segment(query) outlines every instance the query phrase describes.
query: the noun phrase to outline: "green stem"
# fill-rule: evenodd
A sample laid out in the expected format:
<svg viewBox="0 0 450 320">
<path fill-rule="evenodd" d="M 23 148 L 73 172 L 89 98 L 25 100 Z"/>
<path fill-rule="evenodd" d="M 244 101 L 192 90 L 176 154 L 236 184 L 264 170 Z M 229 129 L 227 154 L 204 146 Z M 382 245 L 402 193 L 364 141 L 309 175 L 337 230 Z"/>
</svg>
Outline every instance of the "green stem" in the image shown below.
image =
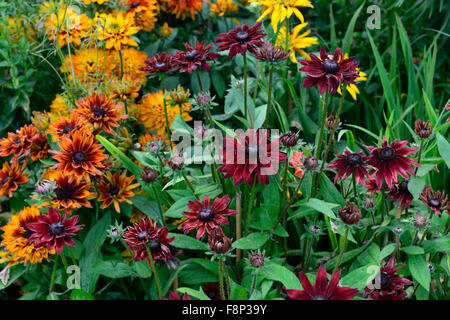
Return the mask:
<svg viewBox="0 0 450 320">
<path fill-rule="evenodd" d="M 182 172 L 182 175 L 187 185 L 191 191 L 195 194 L 194 188 L 193 187 L 189 181 L 184 171 L 185 170 L 180 171 Z"/>
<path fill-rule="evenodd" d="M 165 120 L 167 136 L 168 136 L 169 144 L 171 147 L 171 134 L 170 129 L 167 112 L 167 108 L 165 94 L 165 74 L 163 73 L 161 73 L 161 85 L 163 97 L 163 104 Z"/>
<path fill-rule="evenodd" d="M 153 183 L 151 183 L 153 192 L 154 192 L 158 207 L 161 219 L 162 224 L 165 225 L 164 221 L 164 217 L 162 205 L 160 200 L 159 195 Z"/>
<path fill-rule="evenodd" d="M 146 248 L 149 259 L 151 266 L 152 271 L 155 278 L 155 280 L 157 288 L 158 298 L 162 298 L 163 296 L 160 284 L 158 275 L 156 269 L 155 265 L 150 248 L 146 244 Z"/>
<path fill-rule="evenodd" d="M 420 147 L 419 149 L 417 161 L 420 165 L 420 163 L 423 147 L 424 141 L 424 139 L 421 139 Z M 415 171 L 417 174 L 418 167 L 416 167 Z"/>
<path fill-rule="evenodd" d="M 223 279 L 223 271 L 224 267 L 223 262 L 223 257 L 220 257 L 219 260 L 219 284 L 221 293 L 223 300 L 227 300 L 225 295 Z"/>
<path fill-rule="evenodd" d="M 59 255 L 56 255 L 55 258 L 52 271 L 50 285 L 49 291 L 50 295 L 53 290 L 55 279 L 56 271 L 58 263 L 59 257 Z"/>
<path fill-rule="evenodd" d="M 269 72 L 269 79 L 268 96 L 267 107 L 266 116 L 264 124 L 264 128 L 267 129 L 269 117 L 270 115 L 271 104 L 272 88 L 273 69 L 273 65 L 272 65 Z"/>
<path fill-rule="evenodd" d="M 231 296 L 231 289 L 230 278 L 225 264 L 224 262 L 223 268 L 225 279 L 227 290 L 227 296 L 229 300 Z"/>
<path fill-rule="evenodd" d="M 255 173 L 255 175 L 251 191 L 250 195 L 250 199 L 248 203 L 248 210 L 246 220 L 247 218 L 246 227 L 245 236 L 247 236 L 249 231 L 251 216 L 253 205 L 254 200 L 256 191 L 256 182 L 257 176 Z"/>
<path fill-rule="evenodd" d="M 346 247 L 349 230 L 350 229 L 347 225 L 344 237 L 344 239 L 339 256 L 337 262 L 335 266 L 332 274 L 334 274 L 337 270 L 339 266 L 341 261 Z"/>
<path fill-rule="evenodd" d="M 353 171 L 352 176 L 352 178 L 353 186 L 354 193 L 355 203 L 357 199 L 357 195 L 356 180 L 355 173 Z"/>
<path fill-rule="evenodd" d="M 329 94 L 327 90 L 323 96 L 322 113 L 321 118 L 321 122 L 318 140 L 316 140 L 316 144 L 315 157 L 317 159 L 319 159 L 320 155 L 323 136 L 324 131 L 324 127 L 326 119 L 327 110 L 328 98 Z M 317 173 L 314 180 L 316 182 L 312 184 L 314 185 L 312 186 L 316 186 L 315 185 L 320 177 Z M 312 193 L 311 193 L 313 197 L 317 194 L 315 188 L 313 187 Z M 324 158 L 322 161 L 326 161 Z"/>
<path fill-rule="evenodd" d="M 200 91 L 203 92 L 203 87 L 201 79 L 199 72 L 198 68 L 197 70 L 196 68 L 196 75 Z"/>
<path fill-rule="evenodd" d="M 254 272 L 252 284 L 251 288 L 250 295 L 251 296 L 256 288 L 257 280 L 258 268 L 256 268 L 255 272 Z"/>
</svg>

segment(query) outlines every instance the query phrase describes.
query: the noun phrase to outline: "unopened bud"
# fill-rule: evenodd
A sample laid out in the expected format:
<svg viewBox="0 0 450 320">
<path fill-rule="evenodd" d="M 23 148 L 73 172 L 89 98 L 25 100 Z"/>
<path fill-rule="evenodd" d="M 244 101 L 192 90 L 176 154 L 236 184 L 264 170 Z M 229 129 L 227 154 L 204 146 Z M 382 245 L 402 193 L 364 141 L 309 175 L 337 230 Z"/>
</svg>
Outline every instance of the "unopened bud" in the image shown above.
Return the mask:
<svg viewBox="0 0 450 320">
<path fill-rule="evenodd" d="M 146 168 L 142 170 L 140 174 L 141 177 L 144 182 L 150 183 L 154 181 L 158 178 L 159 174 L 159 172 L 151 168 Z"/>
<path fill-rule="evenodd" d="M 254 253 L 250 258 L 250 264 L 254 267 L 258 268 L 264 266 L 264 255 L 261 253 Z"/>
<path fill-rule="evenodd" d="M 50 193 L 54 190 L 56 184 L 48 180 L 41 180 L 36 183 L 35 188 L 36 193 L 40 195 L 46 195 Z"/>
<path fill-rule="evenodd" d="M 305 159 L 304 164 L 305 168 L 309 170 L 315 170 L 318 166 L 318 161 L 314 156 L 310 156 Z"/>
<path fill-rule="evenodd" d="M 180 154 L 176 155 L 175 155 L 169 159 L 168 163 L 170 167 L 174 170 L 180 170 L 183 168 L 184 162 L 184 157 Z"/>
<path fill-rule="evenodd" d="M 338 210 L 339 217 L 341 218 L 344 223 L 349 224 L 354 224 L 358 223 L 361 217 L 360 207 L 356 204 L 352 202 L 347 202 L 347 203 L 344 207 L 340 207 Z"/>
<path fill-rule="evenodd" d="M 298 139 L 297 135 L 291 132 L 287 132 L 281 136 L 280 140 L 283 145 L 287 147 L 293 147 L 297 145 Z"/>
<path fill-rule="evenodd" d="M 230 239 L 224 235 L 224 234 L 221 228 L 215 228 L 217 229 L 213 229 L 208 239 L 208 242 L 211 250 L 218 254 L 222 254 L 227 252 L 231 247 L 232 243 Z"/>
<path fill-rule="evenodd" d="M 363 203 L 365 208 L 367 209 L 371 209 L 375 207 L 376 203 L 375 205 L 375 200 L 372 198 L 365 198 Z"/>
<path fill-rule="evenodd" d="M 427 224 L 427 220 L 424 216 L 420 215 L 417 215 L 414 219 L 414 221 L 413 222 L 416 227 L 420 229 L 424 228 Z"/>
</svg>

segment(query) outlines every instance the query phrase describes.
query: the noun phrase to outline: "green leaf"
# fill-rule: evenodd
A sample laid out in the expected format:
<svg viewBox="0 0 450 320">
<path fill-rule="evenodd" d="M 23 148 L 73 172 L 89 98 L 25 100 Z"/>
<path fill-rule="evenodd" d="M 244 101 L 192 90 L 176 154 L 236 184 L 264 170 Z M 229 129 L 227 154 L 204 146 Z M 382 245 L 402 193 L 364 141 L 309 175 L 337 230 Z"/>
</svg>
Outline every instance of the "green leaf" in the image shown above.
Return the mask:
<svg viewBox="0 0 450 320">
<path fill-rule="evenodd" d="M 313 198 L 304 204 L 306 205 L 306 206 L 326 215 L 332 219 L 336 219 L 336 215 L 334 213 L 331 209 L 331 208 L 335 208 L 339 206 L 338 204 L 333 203 L 329 203 L 319 199 Z"/>
<path fill-rule="evenodd" d="M 428 267 L 428 265 L 426 261 L 422 255 L 409 255 L 408 258 L 408 266 L 412 276 L 418 282 L 428 291 L 429 291 L 431 279 L 430 271 Z"/>
<path fill-rule="evenodd" d="M 95 300 L 95 299 L 92 295 L 85 291 L 81 289 L 73 289 L 70 296 L 70 300 Z"/>
<path fill-rule="evenodd" d="M 364 5 L 364 2 L 355 12 L 352 17 L 349 23 L 345 34 L 343 40 L 342 45 L 342 49 L 344 53 L 349 53 L 350 46 L 353 38 L 353 34 L 356 22 L 357 19 Z"/>
<path fill-rule="evenodd" d="M 417 255 L 424 254 L 425 252 L 423 248 L 416 246 L 409 246 L 401 248 L 401 252 L 402 251 L 409 255 Z"/>
<path fill-rule="evenodd" d="M 287 289 L 296 289 L 300 290 L 301 288 L 300 282 L 297 276 L 291 271 L 285 267 L 277 264 L 271 261 L 269 261 L 265 266 L 260 268 L 260 273 L 270 280 L 281 282 Z"/>
<path fill-rule="evenodd" d="M 271 236 L 267 233 L 263 232 L 259 232 L 255 233 L 252 233 L 247 236 L 240 239 L 234 242 L 232 246 L 234 248 L 249 250 L 253 250 L 256 249 L 261 248 L 264 244 L 270 237 Z"/>
<path fill-rule="evenodd" d="M 136 276 L 136 274 L 131 266 L 121 262 L 107 261 L 98 261 L 95 266 L 91 268 L 91 271 L 98 273 L 106 277 L 111 278 L 122 278 L 132 276 Z"/>
<path fill-rule="evenodd" d="M 133 261 L 132 267 L 139 277 L 144 278 L 148 278 L 152 276 L 152 272 L 149 267 L 148 264 L 148 262 L 144 260 L 140 260 L 142 261 Z"/>
<path fill-rule="evenodd" d="M 26 271 L 26 267 L 22 264 L 17 264 L 13 266 L 11 266 L 9 271 L 10 275 L 7 284 L 6 282 L 6 286 L 1 280 L 0 283 L 0 290 L 2 290 L 6 288 L 10 285 L 17 279 Z"/>
<path fill-rule="evenodd" d="M 165 283 L 164 287 L 162 288 L 163 294 L 164 295 L 166 295 L 169 291 L 175 279 L 182 270 L 188 266 L 187 263 L 186 265 L 180 266 L 175 269 L 175 271 L 170 274 L 170 276 Z"/>
<path fill-rule="evenodd" d="M 134 206 L 152 219 L 158 222 L 159 225 L 163 225 L 163 222 L 160 215 L 157 202 L 144 195 L 136 195 L 130 199 Z"/>
<path fill-rule="evenodd" d="M 107 150 L 115 157 L 119 159 L 126 168 L 137 177 L 139 176 L 140 172 L 140 168 L 134 162 L 115 146 L 105 138 L 100 135 L 95 135 L 98 140 L 105 148 Z"/>
<path fill-rule="evenodd" d="M 341 280 L 341 285 L 346 286 L 360 290 L 364 289 L 369 283 L 373 280 L 380 270 L 380 266 L 373 264 L 367 265 L 354 270 L 345 275 Z"/>
<path fill-rule="evenodd" d="M 82 289 L 88 292 L 92 292 L 99 277 L 99 274 L 90 270 L 98 261 L 101 261 L 101 252 L 100 250 L 107 236 L 107 230 L 111 223 L 111 219 L 110 212 L 107 212 L 89 231 L 83 243 L 86 250 L 84 254 L 79 263 L 79 265 L 81 272 L 81 281 Z"/>
<path fill-rule="evenodd" d="M 320 183 L 319 183 L 322 196 L 323 196 L 326 201 L 331 202 L 337 203 L 343 206 L 347 203 L 341 194 L 337 189 L 332 181 L 324 174 L 322 174 L 320 179 Z"/>
<path fill-rule="evenodd" d="M 424 89 L 423 90 L 423 97 L 425 105 L 425 110 L 426 108 L 427 113 L 432 125 L 435 126 L 437 121 L 438 117 Z"/>
<path fill-rule="evenodd" d="M 247 293 L 245 288 L 236 283 L 232 280 L 230 280 L 230 285 L 231 289 L 230 296 L 229 300 L 247 300 Z"/>
<path fill-rule="evenodd" d="M 446 164 L 449 169 L 450 167 L 450 144 L 439 132 L 437 133 L 436 134 L 437 140 L 437 144 L 439 152 L 442 157 L 445 161 Z"/>
<path fill-rule="evenodd" d="M 179 114 L 178 114 L 173 121 L 170 128 L 175 132 L 179 132 L 179 133 L 188 135 L 189 137 L 192 136 L 193 136 L 193 131 L 192 127 L 189 126 Z"/>
<path fill-rule="evenodd" d="M 200 286 L 199 290 L 195 290 L 191 288 L 185 287 L 180 287 L 182 288 L 177 288 L 177 291 L 181 294 L 187 293 L 191 298 L 196 298 L 200 300 L 210 300 L 210 298 L 206 295 L 201 287 Z"/>
<path fill-rule="evenodd" d="M 183 215 L 183 211 L 187 211 L 187 202 L 192 201 L 196 198 L 192 194 L 191 196 L 185 197 L 182 198 L 178 200 L 166 211 L 164 215 L 167 217 L 176 218 L 181 218 Z"/>
<path fill-rule="evenodd" d="M 169 244 L 175 247 L 176 247 L 184 249 L 199 250 L 209 250 L 209 246 L 207 244 L 200 241 L 192 237 L 186 235 L 173 233 L 169 233 L 167 237 L 175 237 L 175 239 Z"/>
<path fill-rule="evenodd" d="M 450 250 L 450 235 L 446 235 L 448 236 L 437 238 L 438 239 L 428 240 L 424 241 L 422 245 L 424 248 L 426 252 L 434 253 L 437 252 L 449 252 Z"/>
<path fill-rule="evenodd" d="M 411 194 L 412 194 L 414 199 L 417 200 L 425 186 L 425 181 L 423 177 L 411 177 L 411 178 L 408 184 L 408 189 Z"/>
</svg>

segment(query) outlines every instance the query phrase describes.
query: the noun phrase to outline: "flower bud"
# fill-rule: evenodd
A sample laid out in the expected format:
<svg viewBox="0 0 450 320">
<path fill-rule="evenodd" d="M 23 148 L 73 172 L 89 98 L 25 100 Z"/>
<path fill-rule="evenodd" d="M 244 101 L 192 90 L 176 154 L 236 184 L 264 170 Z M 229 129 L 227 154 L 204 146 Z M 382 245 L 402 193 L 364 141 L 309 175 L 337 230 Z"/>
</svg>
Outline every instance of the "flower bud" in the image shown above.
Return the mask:
<svg viewBox="0 0 450 320">
<path fill-rule="evenodd" d="M 304 164 L 305 168 L 309 170 L 315 170 L 318 166 L 318 161 L 314 156 L 310 156 L 305 159 Z"/>
<path fill-rule="evenodd" d="M 206 128 L 201 125 L 194 127 L 194 136 L 199 139 L 203 139 L 205 137 L 206 129 Z"/>
<path fill-rule="evenodd" d="M 347 202 L 347 204 L 343 207 L 338 208 L 338 213 L 343 222 L 347 224 L 354 224 L 358 223 L 361 217 L 360 207 L 356 204 L 352 202 Z"/>
<path fill-rule="evenodd" d="M 419 119 L 415 121 L 415 133 L 420 137 L 424 139 L 427 139 L 432 133 L 432 126 L 430 122 L 430 120 L 428 120 L 425 122 L 424 122 L 420 119 Z"/>
<path fill-rule="evenodd" d="M 160 148 L 160 145 L 158 143 L 153 141 L 148 144 L 148 151 L 151 153 L 155 153 L 159 152 Z"/>
<path fill-rule="evenodd" d="M 367 209 L 371 209 L 375 207 L 376 204 L 374 199 L 372 198 L 365 198 L 363 203 L 365 208 Z"/>
<path fill-rule="evenodd" d="M 258 268 L 264 266 L 264 255 L 261 253 L 254 253 L 250 258 L 250 264 L 254 267 Z"/>
<path fill-rule="evenodd" d="M 159 172 L 151 168 L 146 168 L 142 170 L 140 174 L 141 177 L 144 182 L 150 183 L 156 180 L 159 176 Z"/>
<path fill-rule="evenodd" d="M 208 105 L 210 103 L 211 99 L 209 95 L 205 93 L 200 93 L 197 97 L 197 104 L 201 107 Z"/>
<path fill-rule="evenodd" d="M 35 186 L 35 192 L 40 195 L 46 195 L 50 193 L 54 190 L 56 184 L 48 180 L 40 180 L 42 181 L 38 181 Z"/>
<path fill-rule="evenodd" d="M 293 147 L 297 145 L 298 139 L 297 135 L 291 132 L 287 132 L 281 136 L 280 140 L 283 145 L 287 147 Z"/>
<path fill-rule="evenodd" d="M 48 128 L 49 124 L 49 119 L 50 121 L 48 114 L 45 112 L 33 111 L 31 119 L 32 124 L 40 131 L 44 131 Z"/>
<path fill-rule="evenodd" d="M 217 229 L 213 229 L 208 239 L 208 242 L 211 250 L 218 254 L 222 254 L 225 253 L 231 248 L 232 242 L 229 238 L 225 236 L 221 228 L 215 228 Z"/>
<path fill-rule="evenodd" d="M 325 122 L 325 127 L 329 130 L 333 130 L 334 126 L 338 126 L 340 122 L 339 118 L 335 119 L 336 118 L 332 115 L 331 115 L 329 116 L 328 116 Z"/>
<path fill-rule="evenodd" d="M 414 219 L 413 223 L 415 224 L 413 225 L 420 229 L 424 228 L 427 224 L 427 220 L 424 216 L 420 215 L 417 215 Z"/>
<path fill-rule="evenodd" d="M 171 157 L 168 162 L 169 166 L 174 170 L 181 170 L 183 167 L 184 163 L 184 159 L 183 155 L 179 154 Z"/>
</svg>

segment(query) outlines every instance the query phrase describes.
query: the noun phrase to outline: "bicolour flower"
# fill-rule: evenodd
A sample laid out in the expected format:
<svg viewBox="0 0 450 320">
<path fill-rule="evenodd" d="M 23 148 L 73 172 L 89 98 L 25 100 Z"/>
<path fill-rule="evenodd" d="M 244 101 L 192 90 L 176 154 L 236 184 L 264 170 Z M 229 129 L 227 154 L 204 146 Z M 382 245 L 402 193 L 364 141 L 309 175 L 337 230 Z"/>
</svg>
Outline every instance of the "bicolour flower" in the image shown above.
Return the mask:
<svg viewBox="0 0 450 320">
<path fill-rule="evenodd" d="M 337 270 L 333 275 L 329 283 L 328 284 L 326 268 L 322 265 L 321 265 L 316 275 L 316 279 L 314 285 L 312 285 L 305 273 L 301 272 L 299 275 L 303 290 L 291 289 L 287 289 L 286 292 L 291 299 L 296 300 L 350 300 L 358 294 L 358 290 L 348 287 L 343 287 L 338 285 L 340 278 L 340 274 L 341 270 Z"/>
<path fill-rule="evenodd" d="M 139 69 L 146 72 L 146 74 L 151 75 L 157 73 L 168 73 L 177 68 L 174 62 L 173 55 L 163 52 L 160 54 L 156 54 L 152 57 L 147 58 L 144 62 L 145 66 Z"/>
<path fill-rule="evenodd" d="M 368 157 L 361 151 L 357 153 L 352 152 L 346 148 L 343 155 L 335 155 L 338 159 L 334 161 L 325 168 L 330 169 L 334 169 L 338 171 L 335 177 L 334 182 L 335 184 L 339 179 L 344 180 L 349 176 L 354 173 L 357 185 L 360 181 L 365 186 L 365 177 L 369 178 L 370 176 L 366 170 L 371 167 L 367 163 Z"/>
<path fill-rule="evenodd" d="M 376 172 L 375 178 L 378 188 L 382 187 L 384 180 L 389 188 L 392 188 L 393 184 L 398 182 L 398 173 L 405 179 L 409 179 L 408 173 L 411 175 L 415 176 L 414 170 L 411 165 L 418 167 L 420 167 L 419 163 L 412 159 L 407 157 L 417 151 L 417 148 L 407 148 L 408 140 L 400 141 L 397 139 L 389 144 L 384 136 L 381 148 L 379 147 L 365 146 L 371 152 L 367 163 L 375 168 L 368 173 L 372 174 Z"/>
<path fill-rule="evenodd" d="M 336 49 L 333 55 L 326 52 L 324 47 L 322 46 L 320 50 L 320 56 L 318 57 L 311 52 L 309 60 L 303 59 L 299 62 L 304 65 L 300 70 L 301 71 L 307 73 L 307 78 L 302 82 L 302 87 L 307 88 L 311 87 L 317 84 L 320 94 L 322 94 L 328 91 L 333 95 L 337 90 L 342 82 L 348 84 L 355 84 L 355 80 L 358 76 L 356 69 L 358 67 L 358 63 L 354 60 L 354 56 L 344 60 L 344 54 L 340 48 Z"/>
<path fill-rule="evenodd" d="M 206 231 L 210 235 L 212 231 L 214 229 L 220 228 L 220 225 L 225 225 L 229 223 L 226 217 L 237 214 L 237 211 L 227 208 L 231 198 L 227 195 L 221 198 L 216 198 L 212 204 L 209 196 L 205 195 L 203 203 L 197 199 L 188 202 L 187 207 L 190 211 L 184 211 L 183 215 L 189 219 L 184 221 L 182 225 L 185 235 L 195 229 L 197 229 L 196 239 L 200 239 Z"/>
<path fill-rule="evenodd" d="M 220 43 L 219 47 L 219 51 L 229 50 L 229 58 L 233 59 L 236 54 L 239 53 L 242 55 L 246 54 L 247 50 L 254 54 L 257 54 L 257 48 L 262 46 L 263 44 L 262 38 L 266 35 L 260 28 L 263 23 L 259 22 L 250 28 L 247 23 L 243 26 L 237 25 L 235 30 L 231 30 L 227 33 L 222 33 L 221 36 L 216 39 L 216 43 Z"/>
<path fill-rule="evenodd" d="M 48 251 L 54 249 L 58 255 L 62 252 L 64 244 L 71 246 L 75 246 L 75 243 L 71 237 L 84 227 L 83 225 L 78 225 L 78 216 L 76 215 L 69 217 L 71 218 L 66 219 L 66 214 L 61 215 L 57 210 L 50 208 L 48 212 L 48 215 L 42 214 L 38 216 L 38 222 L 33 222 L 26 225 L 28 229 L 34 232 L 30 237 L 30 241 L 34 241 L 36 247 L 46 246 Z"/>
</svg>

